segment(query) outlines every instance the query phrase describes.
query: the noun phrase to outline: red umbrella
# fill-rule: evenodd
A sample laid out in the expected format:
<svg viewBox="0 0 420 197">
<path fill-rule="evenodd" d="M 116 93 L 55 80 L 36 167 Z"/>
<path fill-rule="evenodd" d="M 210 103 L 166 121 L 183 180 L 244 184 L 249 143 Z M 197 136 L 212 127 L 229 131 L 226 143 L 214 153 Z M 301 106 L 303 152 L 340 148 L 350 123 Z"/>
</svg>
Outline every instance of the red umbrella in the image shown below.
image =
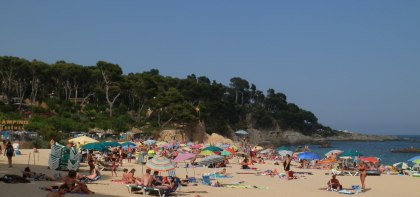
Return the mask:
<svg viewBox="0 0 420 197">
<path fill-rule="evenodd" d="M 359 160 L 365 162 L 375 163 L 379 162 L 379 158 L 375 157 L 359 157 Z"/>
</svg>

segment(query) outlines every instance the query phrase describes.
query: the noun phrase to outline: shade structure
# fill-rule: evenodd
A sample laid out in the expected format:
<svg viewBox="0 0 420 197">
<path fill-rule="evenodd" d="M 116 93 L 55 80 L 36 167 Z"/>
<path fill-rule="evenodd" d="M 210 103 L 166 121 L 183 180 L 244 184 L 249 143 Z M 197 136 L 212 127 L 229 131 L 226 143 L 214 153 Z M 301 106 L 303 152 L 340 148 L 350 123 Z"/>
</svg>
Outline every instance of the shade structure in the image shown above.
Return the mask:
<svg viewBox="0 0 420 197">
<path fill-rule="evenodd" d="M 180 153 L 177 157 L 173 159 L 173 162 L 180 162 L 194 158 L 196 155 L 192 153 Z"/>
<path fill-rule="evenodd" d="M 345 151 L 339 150 L 332 150 L 328 152 L 324 155 L 328 157 L 334 154 L 337 154 L 338 155 L 344 152 Z"/>
<path fill-rule="evenodd" d="M 276 151 L 285 150 L 290 150 L 290 148 L 288 147 L 282 146 L 277 148 L 276 147 Z"/>
<path fill-rule="evenodd" d="M 223 150 L 220 155 L 223 156 L 228 156 L 232 155 L 229 151 Z"/>
<path fill-rule="evenodd" d="M 288 155 L 292 156 L 293 155 L 293 151 L 287 150 L 281 150 L 277 152 L 279 153 L 278 154 L 281 156 L 285 156 Z"/>
<path fill-rule="evenodd" d="M 303 152 L 299 154 L 296 156 L 300 159 L 313 160 L 319 160 L 320 158 L 320 156 L 318 154 L 310 152 Z"/>
<path fill-rule="evenodd" d="M 106 147 L 117 147 L 122 145 L 117 142 L 113 141 L 107 141 L 103 142 L 99 142 Z"/>
<path fill-rule="evenodd" d="M 235 151 L 231 148 L 228 148 L 224 150 L 227 151 L 231 153 L 231 155 L 235 155 Z"/>
<path fill-rule="evenodd" d="M 135 148 L 136 144 L 135 143 L 128 141 L 126 142 L 121 143 L 121 146 L 134 146 Z"/>
<path fill-rule="evenodd" d="M 224 150 L 220 148 L 215 146 L 210 146 L 205 148 L 204 147 L 203 151 L 206 150 L 212 151 L 215 152 L 215 151 L 220 152 Z"/>
<path fill-rule="evenodd" d="M 146 164 L 146 168 L 156 171 L 166 171 L 173 170 L 175 167 L 174 163 L 169 159 L 165 157 L 153 157 L 152 159 L 148 160 Z"/>
<path fill-rule="evenodd" d="M 199 165 L 203 165 L 207 166 L 211 164 L 218 163 L 220 163 L 224 161 L 225 159 L 225 157 L 218 155 L 212 155 L 208 156 L 202 159 L 199 163 Z"/>
<path fill-rule="evenodd" d="M 154 140 L 149 139 L 149 140 L 144 141 L 143 144 L 150 145 L 154 144 L 157 142 Z"/>
<path fill-rule="evenodd" d="M 132 145 L 126 145 L 121 147 L 125 150 L 127 150 L 129 148 L 136 148 L 135 144 L 134 146 Z"/>
<path fill-rule="evenodd" d="M 413 157 L 407 160 L 407 161 L 411 161 L 412 162 L 416 160 L 420 160 L 420 156 L 416 156 L 414 157 Z"/>
<path fill-rule="evenodd" d="M 380 159 L 376 157 L 360 157 L 358 158 L 360 162 L 361 161 L 371 163 L 378 163 Z"/>
<path fill-rule="evenodd" d="M 394 167 L 398 169 L 403 169 L 403 170 L 408 168 L 408 164 L 404 162 L 399 162 L 392 165 L 394 166 Z"/>
<path fill-rule="evenodd" d="M 191 148 L 194 149 L 198 149 L 202 148 L 202 145 L 198 144 L 191 145 Z"/>
<path fill-rule="evenodd" d="M 364 155 L 356 150 L 348 150 L 346 151 L 342 152 L 344 153 L 339 154 L 339 157 L 357 157 L 362 156 Z"/>
<path fill-rule="evenodd" d="M 90 144 L 86 144 L 82 146 L 82 149 L 91 150 L 99 151 L 103 151 L 108 150 L 107 148 L 100 143 L 88 143 Z"/>
<path fill-rule="evenodd" d="M 235 132 L 235 134 L 242 135 L 248 135 L 248 132 L 244 130 L 239 130 Z"/>
<path fill-rule="evenodd" d="M 74 138 L 67 141 L 75 143 L 80 143 L 82 145 L 90 143 L 98 142 L 99 141 L 92 138 L 85 136 L 79 136 L 81 137 Z"/>
<path fill-rule="evenodd" d="M 415 159 L 417 160 L 415 160 L 410 161 L 416 164 L 420 164 L 420 159 Z"/>
<path fill-rule="evenodd" d="M 204 150 L 200 152 L 200 155 L 209 156 L 209 155 L 213 155 L 216 154 L 212 151 L 208 150 Z"/>
</svg>

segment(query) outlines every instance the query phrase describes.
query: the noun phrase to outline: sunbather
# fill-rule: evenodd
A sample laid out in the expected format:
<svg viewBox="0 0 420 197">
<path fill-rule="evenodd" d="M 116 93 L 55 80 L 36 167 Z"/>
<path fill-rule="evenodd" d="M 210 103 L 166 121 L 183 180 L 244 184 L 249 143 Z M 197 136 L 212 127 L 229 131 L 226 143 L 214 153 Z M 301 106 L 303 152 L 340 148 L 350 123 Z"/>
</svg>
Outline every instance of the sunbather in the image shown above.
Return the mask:
<svg viewBox="0 0 420 197">
<path fill-rule="evenodd" d="M 65 192 L 66 194 L 69 190 L 68 186 L 65 184 L 64 184 L 60 186 L 57 191 L 52 191 L 48 193 L 47 193 L 46 197 L 61 197 L 65 195 Z"/>
<path fill-rule="evenodd" d="M 246 157 L 241 163 L 241 169 L 250 169 L 250 167 L 248 165 L 248 160 Z"/>
<path fill-rule="evenodd" d="M 334 190 L 332 189 L 338 190 L 336 191 L 342 190 L 342 186 L 339 181 L 340 180 L 336 179 L 336 175 L 332 175 L 332 177 L 327 183 L 327 187 L 328 185 L 327 189 L 330 190 Z"/>
<path fill-rule="evenodd" d="M 68 175 L 62 180 L 65 182 L 63 183 L 67 185 L 69 189 L 69 193 L 78 193 L 95 194 L 87 188 L 86 184 L 82 183 L 76 179 L 76 172 L 72 170 L 71 169 L 68 173 Z"/>
</svg>

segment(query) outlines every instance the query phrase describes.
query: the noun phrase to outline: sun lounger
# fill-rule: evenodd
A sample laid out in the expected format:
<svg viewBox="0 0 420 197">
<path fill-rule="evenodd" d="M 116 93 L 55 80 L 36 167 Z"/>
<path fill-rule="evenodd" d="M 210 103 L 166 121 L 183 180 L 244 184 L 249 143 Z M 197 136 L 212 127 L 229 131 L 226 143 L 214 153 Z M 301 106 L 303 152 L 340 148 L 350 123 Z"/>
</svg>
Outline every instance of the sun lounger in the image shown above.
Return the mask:
<svg viewBox="0 0 420 197">
<path fill-rule="evenodd" d="M 180 188 L 180 183 L 181 185 L 179 178 L 175 178 L 174 184 L 173 188 L 169 189 L 160 188 L 152 187 L 148 187 L 136 185 L 127 185 L 127 186 L 129 193 L 131 193 L 136 190 L 137 191 L 141 190 L 143 194 L 148 194 L 151 192 L 157 192 L 160 197 L 164 197 L 174 192 Z"/>
</svg>

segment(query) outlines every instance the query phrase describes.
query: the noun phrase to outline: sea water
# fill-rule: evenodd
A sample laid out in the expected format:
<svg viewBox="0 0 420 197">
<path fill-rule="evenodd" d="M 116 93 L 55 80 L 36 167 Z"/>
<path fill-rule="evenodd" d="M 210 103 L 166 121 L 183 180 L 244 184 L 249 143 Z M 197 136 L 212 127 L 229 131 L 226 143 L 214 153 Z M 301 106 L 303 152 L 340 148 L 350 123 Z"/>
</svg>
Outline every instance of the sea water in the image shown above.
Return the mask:
<svg viewBox="0 0 420 197">
<path fill-rule="evenodd" d="M 331 148 L 321 148 L 317 145 L 309 145 L 310 150 L 316 153 L 323 157 L 328 151 L 337 149 L 345 151 L 346 150 L 356 150 L 363 154 L 366 157 L 371 157 L 369 156 L 378 157 L 381 159 L 381 163 L 387 165 L 391 165 L 398 162 L 407 162 L 411 167 L 412 163 L 408 162 L 407 160 L 415 156 L 419 156 L 420 153 L 392 153 L 391 150 L 401 149 L 413 147 L 419 149 L 420 149 L 420 135 L 409 135 L 404 136 L 397 136 L 403 138 L 408 138 L 411 140 L 401 141 L 385 141 L 381 142 L 371 141 L 367 142 L 351 141 L 331 141 Z"/>
</svg>

